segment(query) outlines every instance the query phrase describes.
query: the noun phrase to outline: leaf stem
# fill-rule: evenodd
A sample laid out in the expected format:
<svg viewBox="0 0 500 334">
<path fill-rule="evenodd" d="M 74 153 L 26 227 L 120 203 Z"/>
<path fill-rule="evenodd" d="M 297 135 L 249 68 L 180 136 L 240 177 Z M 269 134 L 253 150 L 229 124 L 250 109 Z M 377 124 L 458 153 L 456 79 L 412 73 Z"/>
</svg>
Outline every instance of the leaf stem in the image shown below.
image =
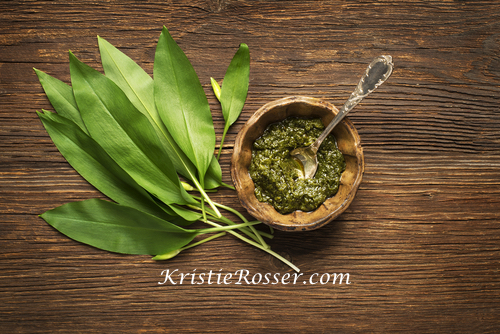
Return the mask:
<svg viewBox="0 0 500 334">
<path fill-rule="evenodd" d="M 274 237 L 273 235 L 265 232 L 254 229 L 252 231 L 250 226 L 249 228 L 241 228 L 241 231 L 253 239 L 258 242 L 260 242 L 258 236 L 256 235 L 259 235 L 265 237 L 269 239 L 273 239 Z M 223 216 L 219 217 L 217 217 L 209 210 L 205 211 L 212 216 L 215 219 L 220 222 L 226 223 L 227 224 L 232 225 L 237 224 L 228 218 Z M 188 205 L 188 207 L 189 207 L 196 210 L 200 210 L 202 209 L 193 205 Z M 216 202 L 213 203 L 216 205 L 222 206 L 222 205 Z M 192 194 L 193 198 L 197 199 L 200 197 L 193 196 Z M 227 207 L 225 208 L 229 208 L 229 211 L 234 210 L 234 209 Z M 244 222 L 248 221 L 245 218 Z"/>
<path fill-rule="evenodd" d="M 220 158 L 221 153 L 223 146 L 224 141 L 229 127 L 226 125 L 229 123 L 226 123 L 221 140 L 218 153 L 217 156 L 217 160 L 221 159 Z"/>
<path fill-rule="evenodd" d="M 258 243 L 246 238 L 243 236 L 231 230 L 228 230 L 228 233 L 230 233 L 241 240 L 262 250 L 268 253 L 281 261 L 289 266 L 293 269 L 298 272 L 300 272 L 300 269 L 292 263 L 277 253 L 268 248 L 264 248 L 263 246 Z M 218 226 L 223 227 L 213 222 L 209 221 L 207 223 L 212 225 L 214 226 Z"/>
<path fill-rule="evenodd" d="M 257 242 L 259 242 L 258 238 L 257 237 L 250 229 L 250 227 L 244 227 L 239 230 Z M 220 218 L 213 217 L 214 220 L 221 223 L 225 223 L 229 225 L 237 225 L 233 221 L 223 216 L 224 217 Z M 275 237 L 274 236 L 265 232 L 258 230 L 255 231 L 262 236 L 268 238 L 268 239 L 272 239 Z"/>
<path fill-rule="evenodd" d="M 235 229 L 240 229 L 243 227 L 250 226 L 258 224 L 261 224 L 258 221 L 242 223 L 243 224 L 237 224 L 233 225 L 223 226 L 207 220 L 207 221 L 204 222 L 206 223 L 213 226 L 217 226 L 218 227 L 201 229 L 196 230 L 197 233 L 201 235 L 202 234 L 218 232 L 223 231 L 229 231 Z"/>
<path fill-rule="evenodd" d="M 202 218 L 205 223 L 207 220 L 206 211 L 203 197 L 202 197 L 200 202 L 201 202 Z"/>
<path fill-rule="evenodd" d="M 204 243 L 212 240 L 219 237 L 225 236 L 228 233 L 224 232 L 221 232 L 219 233 L 203 239 L 199 241 L 180 248 L 181 251 L 184 250 L 200 245 Z"/>
<path fill-rule="evenodd" d="M 254 234 L 250 228 L 251 227 L 244 227 L 239 230 L 257 242 L 259 242 L 258 238 L 257 238 L 256 234 Z M 214 220 L 221 223 L 225 223 L 229 225 L 235 225 L 237 224 L 228 218 L 223 216 L 220 218 L 213 217 Z M 273 235 L 257 230 L 255 231 L 262 236 L 267 238 L 269 239 L 273 239 L 274 237 Z"/>
<path fill-rule="evenodd" d="M 220 233 L 219 233 L 203 239 L 199 241 L 188 245 L 178 249 L 164 254 L 160 254 L 153 257 L 152 260 L 166 260 L 174 257 L 182 251 L 202 244 L 206 242 L 210 241 L 216 238 L 226 235 L 226 232 L 222 232 Z"/>
<path fill-rule="evenodd" d="M 221 182 L 221 185 L 225 187 L 230 189 L 235 190 L 235 187 L 231 185 L 227 184 L 223 182 Z"/>
<path fill-rule="evenodd" d="M 203 188 L 200 184 L 196 178 L 192 178 L 194 179 L 192 180 L 198 190 L 205 200 L 209 203 L 210 207 L 214 210 L 215 213 L 218 218 L 222 217 L 221 213 L 219 211 L 212 201 L 206 193 Z"/>
<path fill-rule="evenodd" d="M 216 202 L 213 203 L 220 208 L 230 212 L 234 214 L 240 218 L 244 223 L 248 223 L 248 220 L 238 211 L 232 208 Z M 256 229 L 251 225 L 250 224 L 250 228 L 257 238 L 259 240 L 257 240 L 262 246 L 266 248 L 270 248 L 270 247 L 263 239 L 260 233 L 258 233 Z M 199 199 L 198 197 L 194 196 L 192 198 Z"/>
</svg>

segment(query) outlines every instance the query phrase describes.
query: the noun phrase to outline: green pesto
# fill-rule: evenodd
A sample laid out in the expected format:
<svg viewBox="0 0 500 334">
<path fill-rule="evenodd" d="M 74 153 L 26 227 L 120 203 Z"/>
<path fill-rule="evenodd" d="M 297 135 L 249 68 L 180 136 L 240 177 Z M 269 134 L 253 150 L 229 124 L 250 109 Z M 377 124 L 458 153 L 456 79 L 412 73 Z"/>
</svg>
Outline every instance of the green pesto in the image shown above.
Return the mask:
<svg viewBox="0 0 500 334">
<path fill-rule="evenodd" d="M 324 201 L 337 193 L 342 173 L 345 169 L 345 161 L 342 153 L 338 150 L 334 136 L 330 135 L 324 140 L 317 153 L 319 166 L 313 179 L 300 178 L 301 173 L 300 166 L 289 154 L 293 149 L 310 145 L 317 139 L 324 129 L 321 119 L 306 119 L 290 117 L 280 122 L 271 124 L 253 144 L 252 161 L 249 170 L 250 175 L 255 185 L 255 195 L 259 201 L 269 203 L 281 214 L 286 214 L 297 210 L 312 211 L 319 207 Z"/>
</svg>

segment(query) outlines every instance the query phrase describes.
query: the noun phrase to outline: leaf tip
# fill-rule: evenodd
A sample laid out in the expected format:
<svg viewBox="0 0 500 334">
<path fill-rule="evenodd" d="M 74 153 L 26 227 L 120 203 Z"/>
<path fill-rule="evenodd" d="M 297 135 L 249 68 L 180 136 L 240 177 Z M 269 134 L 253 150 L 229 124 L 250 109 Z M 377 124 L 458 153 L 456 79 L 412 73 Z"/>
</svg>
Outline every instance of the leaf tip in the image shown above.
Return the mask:
<svg viewBox="0 0 500 334">
<path fill-rule="evenodd" d="M 69 54 L 70 64 L 76 61 L 77 62 L 79 62 L 78 58 L 75 55 L 71 50 L 69 50 Z"/>
<path fill-rule="evenodd" d="M 162 30 L 161 35 L 163 35 L 167 37 L 171 37 L 171 35 L 167 27 L 165 26 L 163 26 Z"/>
<path fill-rule="evenodd" d="M 39 70 L 34 67 L 33 68 L 33 69 L 39 80 L 40 82 L 42 79 L 43 74 L 45 74 L 45 73 Z"/>
<path fill-rule="evenodd" d="M 100 36 L 98 34 L 97 36 L 98 44 L 100 45 L 105 42 L 106 42 L 106 40 Z"/>
<path fill-rule="evenodd" d="M 181 249 L 177 249 L 170 252 L 163 254 L 157 255 L 152 258 L 152 260 L 158 261 L 159 260 L 165 260 L 170 259 L 174 257 L 179 254 L 182 250 Z"/>
</svg>

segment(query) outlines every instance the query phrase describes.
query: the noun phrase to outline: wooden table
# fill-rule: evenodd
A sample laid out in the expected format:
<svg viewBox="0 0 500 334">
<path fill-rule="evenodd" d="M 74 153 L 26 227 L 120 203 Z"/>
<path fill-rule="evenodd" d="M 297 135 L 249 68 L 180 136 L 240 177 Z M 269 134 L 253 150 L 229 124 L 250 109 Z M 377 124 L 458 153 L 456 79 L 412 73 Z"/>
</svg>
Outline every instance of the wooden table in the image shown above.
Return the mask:
<svg viewBox="0 0 500 334">
<path fill-rule="evenodd" d="M 304 333 L 395 333 L 499 333 L 500 325 L 500 4 L 496 1 L 218 1 L 1 1 L 0 8 L 0 326 L 2 333 L 155 333 L 159 332 Z M 102 71 L 96 37 L 101 35 L 152 74 L 155 47 L 163 25 L 167 26 L 196 69 L 209 98 L 219 143 L 223 124 L 220 107 L 210 88 L 210 77 L 221 80 L 240 42 L 249 44 L 251 55 L 250 87 L 247 102 L 239 121 L 231 128 L 221 160 L 225 182 L 231 183 L 229 171 L 233 140 L 247 119 L 264 103 L 293 94 L 321 98 L 340 107 L 352 91 L 369 61 L 380 54 L 392 54 L 396 68 L 389 81 L 348 115 L 361 136 L 367 165 L 363 180 L 354 202 L 338 219 L 321 229 L 305 233 L 276 232 L 270 244 L 300 267 L 302 275 L 295 284 L 237 283 L 237 273 L 284 275 L 293 271 L 263 252 L 228 236 L 186 251 L 166 262 L 154 262 L 147 256 L 127 256 L 105 252 L 70 240 L 46 224 L 37 214 L 68 202 L 103 196 L 79 176 L 58 153 L 34 111 L 52 108 L 31 68 L 35 67 L 69 83 L 68 49 L 91 66 Z M 164 282 L 166 269 L 177 273 L 213 273 L 213 279 L 200 284 Z M 243 211 L 233 190 L 220 190 L 212 198 Z M 333 274 L 348 273 L 350 282 L 321 284 Z M 216 283 L 218 273 L 235 275 L 230 284 Z"/>
</svg>

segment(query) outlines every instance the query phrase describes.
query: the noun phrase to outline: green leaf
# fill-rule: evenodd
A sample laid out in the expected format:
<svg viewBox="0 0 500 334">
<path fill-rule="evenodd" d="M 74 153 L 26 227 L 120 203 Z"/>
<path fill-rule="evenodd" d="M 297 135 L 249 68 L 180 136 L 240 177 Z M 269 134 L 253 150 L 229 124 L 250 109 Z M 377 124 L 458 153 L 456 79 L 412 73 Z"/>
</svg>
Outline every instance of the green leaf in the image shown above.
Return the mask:
<svg viewBox="0 0 500 334">
<path fill-rule="evenodd" d="M 170 134 L 161 119 L 156 108 L 154 100 L 154 86 L 153 79 L 136 63 L 129 57 L 101 37 L 98 37 L 99 46 L 102 63 L 106 76 L 115 82 L 122 90 L 137 109 L 146 116 L 154 128 L 158 136 L 174 165 L 178 173 L 191 180 L 196 179 L 196 168 L 193 164 L 180 148 Z M 205 189 L 213 189 L 221 185 L 220 166 L 211 166 L 206 174 Z"/>
<path fill-rule="evenodd" d="M 213 189 L 219 187 L 222 183 L 222 171 L 219 163 L 215 155 L 211 156 L 213 157 L 211 162 L 208 168 L 204 183 L 205 189 Z"/>
<path fill-rule="evenodd" d="M 201 218 L 201 214 L 179 206 L 167 206 L 153 198 L 141 187 L 118 165 L 109 156 L 93 139 L 81 131 L 72 121 L 52 112 L 44 111 L 44 114 L 37 113 L 54 143 L 61 153 L 77 172 L 96 188 L 111 199 L 121 204 L 126 205 L 167 220 L 177 225 L 186 226 Z"/>
<path fill-rule="evenodd" d="M 49 100 L 57 113 L 71 120 L 79 126 L 83 131 L 87 132 L 86 126 L 83 122 L 74 97 L 72 88 L 68 85 L 57 79 L 39 70 L 34 69 L 37 76 Z"/>
<path fill-rule="evenodd" d="M 223 115 L 226 123 L 226 128 L 229 128 L 238 118 L 242 110 L 245 103 L 248 91 L 249 83 L 250 57 L 248 45 L 242 43 L 233 58 L 226 72 L 221 89 L 220 98 Z"/>
<path fill-rule="evenodd" d="M 198 233 L 194 230 L 186 230 L 159 218 L 129 207 L 98 199 L 92 199 L 83 201 L 69 203 L 48 211 L 41 215 L 44 220 L 60 232 L 75 240 L 108 251 L 129 254 L 147 254 L 152 255 L 163 254 L 178 249 L 192 241 Z"/>
<path fill-rule="evenodd" d="M 129 57 L 104 39 L 98 36 L 98 42 L 102 65 L 106 76 L 115 82 L 122 90 L 137 109 L 151 120 L 156 126 L 162 130 L 166 130 L 163 125 L 155 106 L 153 80 L 142 68 Z"/>
<path fill-rule="evenodd" d="M 249 83 L 249 74 L 250 60 L 249 49 L 247 45 L 242 43 L 233 58 L 226 72 L 220 93 L 220 99 L 223 116 L 225 121 L 225 125 L 219 150 L 218 157 L 220 156 L 226 134 L 232 124 L 237 120 L 241 113 L 245 103 L 248 91 Z"/>
<path fill-rule="evenodd" d="M 202 184 L 207 170 L 212 161 L 215 147 L 215 133 L 208 101 L 197 75 L 187 57 L 170 35 L 167 28 L 163 27 L 156 50 L 154 64 L 154 94 L 157 109 L 163 122 L 178 145 L 197 168 L 199 178 Z"/>
<path fill-rule="evenodd" d="M 174 214 L 176 214 L 183 218 L 183 220 L 182 221 L 178 220 L 173 221 L 172 219 L 171 222 L 175 223 L 178 225 L 184 226 L 188 225 L 197 220 L 201 219 L 202 215 L 198 212 L 193 211 L 181 206 L 177 206 L 173 205 L 170 207 Z"/>
<path fill-rule="evenodd" d="M 172 215 L 168 215 L 164 210 L 160 208 L 147 192 L 142 188 L 120 167 L 116 163 L 99 145 L 96 141 L 83 132 L 74 122 L 60 115 L 48 112 L 43 113 L 37 113 L 52 140 L 63 156 L 78 173 L 106 196 L 120 204 L 132 207 L 164 219 L 173 219 Z"/>
<path fill-rule="evenodd" d="M 134 107 L 123 92 L 114 82 L 95 70 L 79 61 L 74 55 L 70 52 L 70 72 L 75 98 L 84 121 L 90 134 L 118 165 L 126 171 L 139 185 L 162 201 L 166 204 L 186 204 L 195 202 L 181 185 L 177 174 L 173 165 L 158 139 L 155 131 L 146 117 Z"/>
</svg>

